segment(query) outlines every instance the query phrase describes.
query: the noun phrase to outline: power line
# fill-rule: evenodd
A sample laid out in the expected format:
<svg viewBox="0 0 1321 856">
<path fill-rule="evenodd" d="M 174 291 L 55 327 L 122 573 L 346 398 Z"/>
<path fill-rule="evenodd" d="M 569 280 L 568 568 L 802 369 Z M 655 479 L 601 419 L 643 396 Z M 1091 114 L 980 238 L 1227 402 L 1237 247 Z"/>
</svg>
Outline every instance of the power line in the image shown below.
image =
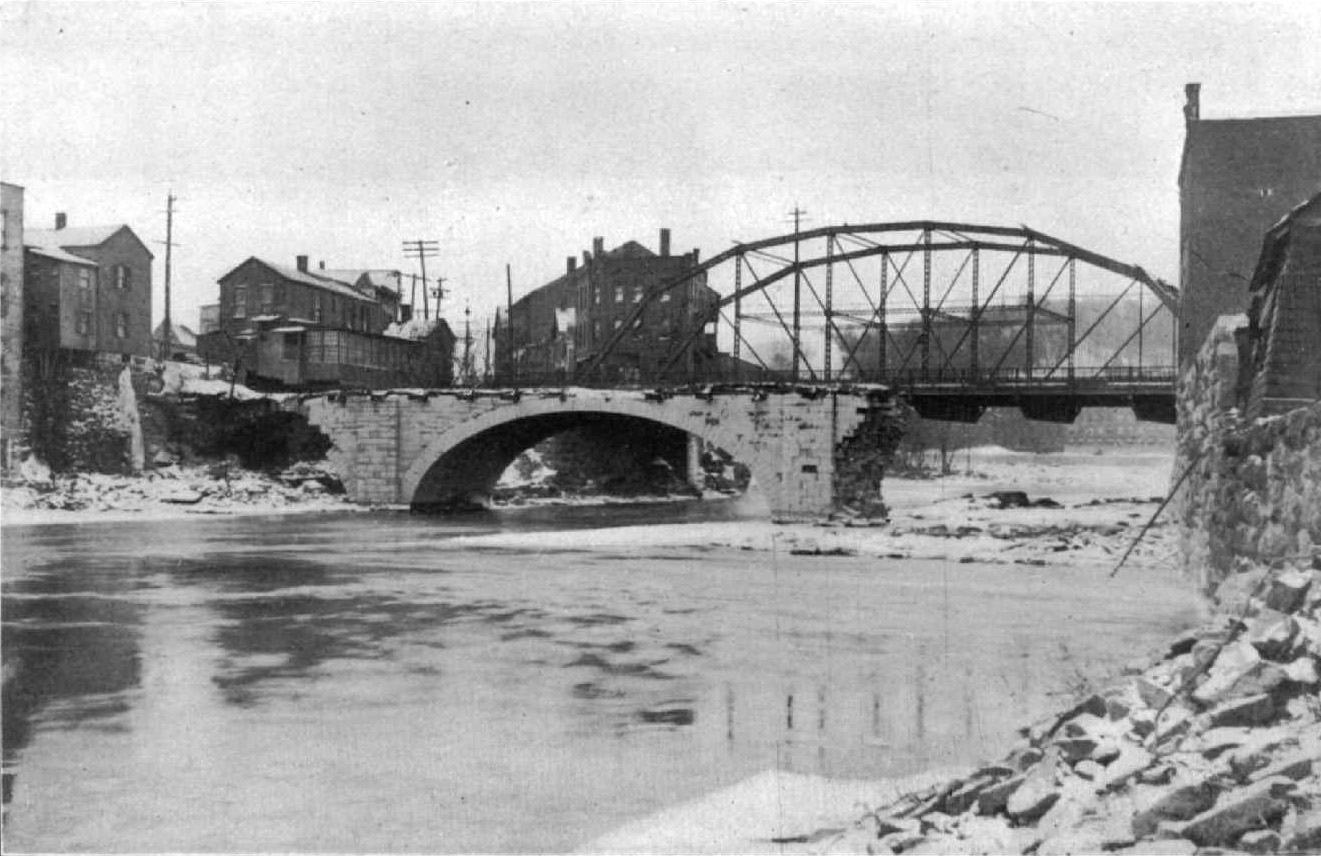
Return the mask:
<svg viewBox="0 0 1321 856">
<path fill-rule="evenodd" d="M 438 240 L 413 239 L 403 241 L 403 247 L 405 258 L 418 259 L 421 270 L 423 300 L 423 314 L 424 320 L 429 319 L 428 289 L 425 262 L 427 258 L 435 258 L 438 254 Z"/>
</svg>

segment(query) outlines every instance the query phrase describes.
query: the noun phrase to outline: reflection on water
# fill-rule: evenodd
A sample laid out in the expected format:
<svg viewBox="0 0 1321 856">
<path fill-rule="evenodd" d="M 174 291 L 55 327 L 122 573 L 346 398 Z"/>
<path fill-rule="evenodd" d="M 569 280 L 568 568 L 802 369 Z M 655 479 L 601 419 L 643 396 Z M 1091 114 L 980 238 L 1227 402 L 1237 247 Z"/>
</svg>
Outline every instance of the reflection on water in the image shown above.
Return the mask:
<svg viewBox="0 0 1321 856">
<path fill-rule="evenodd" d="M 6 847 L 49 850 L 532 851 L 567 849 L 636 817 L 770 768 L 846 777 L 898 775 L 932 764 L 971 761 L 1004 745 L 1023 717 L 1045 712 L 1079 675 L 1123 662 L 1191 615 L 1171 581 L 1108 586 L 1102 569 L 1026 569 L 683 549 L 636 555 L 447 548 L 457 534 L 655 521 L 662 514 L 679 523 L 729 512 L 710 505 L 485 514 L 447 521 L 386 514 L 6 530 L 4 542 L 4 742 Z"/>
</svg>

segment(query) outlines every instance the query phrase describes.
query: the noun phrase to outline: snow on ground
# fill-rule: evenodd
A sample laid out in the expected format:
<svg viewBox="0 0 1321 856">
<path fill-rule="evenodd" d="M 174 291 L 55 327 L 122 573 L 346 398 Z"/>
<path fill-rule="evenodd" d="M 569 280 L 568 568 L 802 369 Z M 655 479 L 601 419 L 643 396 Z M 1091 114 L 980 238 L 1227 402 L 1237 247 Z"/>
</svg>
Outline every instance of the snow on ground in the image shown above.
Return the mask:
<svg viewBox="0 0 1321 856">
<path fill-rule="evenodd" d="M 4 524 L 35 524 L 109 522 L 119 520 L 167 519 L 203 514 L 246 515 L 350 510 L 359 506 L 348 505 L 342 495 L 329 495 L 311 481 L 295 487 L 246 470 L 198 466 L 172 466 L 151 471 L 139 477 L 92 474 L 60 477 L 46 484 L 37 483 L 5 488 L 0 494 L 0 521 Z"/>
<path fill-rule="evenodd" d="M 772 523 L 768 519 L 595 529 L 587 540 L 577 531 L 477 535 L 453 539 L 446 544 L 455 549 L 475 546 L 549 550 L 605 550 L 640 553 L 666 548 L 713 546 L 769 551 L 931 559 L 999 564 L 1010 563 L 1039 565 L 1062 562 L 1115 563 L 1137 537 L 1168 489 L 1173 454 L 1162 450 L 1089 452 L 1079 451 L 1041 455 L 990 448 L 971 450 L 962 473 L 931 479 L 887 479 L 882 492 L 892 511 L 888 524 L 812 523 Z M 1136 564 L 1167 559 L 1174 548 L 1173 529 L 1159 521 L 1138 545 L 1129 561 Z M 1029 500 L 1051 499 L 1062 507 L 1001 508 L 986 495 L 1005 490 L 1025 491 Z M 756 504 L 755 490 L 744 502 Z"/>
<path fill-rule="evenodd" d="M 871 807 L 891 802 L 904 793 L 928 787 L 951 777 L 950 771 L 924 773 L 902 779 L 866 781 L 838 780 L 774 770 L 768 770 L 731 786 L 626 825 L 586 845 L 577 852 L 646 854 L 795 853 L 816 852 L 833 835 L 843 832 Z"/>
</svg>

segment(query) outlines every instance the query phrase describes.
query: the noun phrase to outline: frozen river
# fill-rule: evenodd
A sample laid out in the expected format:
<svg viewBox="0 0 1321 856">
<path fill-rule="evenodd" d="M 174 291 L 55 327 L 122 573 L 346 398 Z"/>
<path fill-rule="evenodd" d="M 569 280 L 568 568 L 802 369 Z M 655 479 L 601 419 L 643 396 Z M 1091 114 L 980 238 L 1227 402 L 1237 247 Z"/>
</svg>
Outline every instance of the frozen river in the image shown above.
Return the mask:
<svg viewBox="0 0 1321 856">
<path fill-rule="evenodd" d="M 738 516 L 735 505 L 708 504 L 524 511 L 446 521 L 395 514 L 352 514 L 4 528 L 3 557 L 5 848 L 10 851 L 555 851 L 571 849 L 630 821 L 772 768 L 848 779 L 887 777 L 991 755 L 1011 743 L 1013 728 L 1057 705 L 1091 675 L 1113 670 L 1195 618 L 1184 589 L 1154 572 L 1110 582 L 1103 566 L 1036 566 L 805 556 L 694 545 L 593 547 L 593 528 Z M 546 550 L 536 532 L 579 529 Z"/>
</svg>

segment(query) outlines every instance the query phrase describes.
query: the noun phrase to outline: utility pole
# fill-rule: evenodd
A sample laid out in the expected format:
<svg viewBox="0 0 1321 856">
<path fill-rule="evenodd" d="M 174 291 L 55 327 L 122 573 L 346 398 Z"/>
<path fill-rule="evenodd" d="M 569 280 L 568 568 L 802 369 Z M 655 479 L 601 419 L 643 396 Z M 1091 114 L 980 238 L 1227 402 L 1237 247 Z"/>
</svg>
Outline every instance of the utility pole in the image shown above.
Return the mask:
<svg viewBox="0 0 1321 856">
<path fill-rule="evenodd" d="M 436 317 L 440 319 L 441 301 L 444 295 L 443 283 L 449 278 L 438 276 L 436 279 L 436 289 L 434 293 L 435 303 Z"/>
<path fill-rule="evenodd" d="M 463 385 L 474 386 L 474 373 L 472 361 L 472 340 L 470 322 L 471 311 L 469 306 L 465 306 L 465 324 L 464 353 L 462 366 Z"/>
<path fill-rule="evenodd" d="M 489 384 L 492 376 L 491 357 L 491 322 L 489 316 L 486 323 L 485 342 L 485 352 L 483 378 L 484 382 Z"/>
<path fill-rule="evenodd" d="M 801 273 L 798 267 L 800 259 L 800 247 L 798 237 L 800 231 L 801 217 L 808 212 L 799 209 L 796 204 L 794 209 L 789 213 L 793 218 L 795 240 L 794 241 L 794 284 L 793 293 L 792 344 L 793 353 L 792 368 L 792 378 L 797 381 L 800 375 L 801 312 Z"/>
<path fill-rule="evenodd" d="M 423 304 L 423 312 L 424 320 L 430 317 L 429 313 L 427 280 L 425 266 L 426 259 L 438 256 L 438 241 L 434 240 L 414 239 L 403 241 L 404 257 L 418 259 L 421 269 Z M 414 299 L 416 295 L 414 291 Z"/>
<path fill-rule="evenodd" d="M 163 339 L 160 356 L 162 360 L 169 360 L 171 355 L 172 329 L 171 292 L 172 242 L 172 218 L 176 197 L 172 196 L 172 191 L 167 191 L 167 234 L 164 243 L 166 250 L 165 258 Z"/>
<path fill-rule="evenodd" d="M 512 282 L 511 265 L 507 262 L 506 268 L 507 303 L 506 312 L 506 323 L 508 343 L 506 347 L 508 363 L 511 377 L 515 386 L 517 386 L 517 369 L 514 352 L 512 306 Z"/>
</svg>

